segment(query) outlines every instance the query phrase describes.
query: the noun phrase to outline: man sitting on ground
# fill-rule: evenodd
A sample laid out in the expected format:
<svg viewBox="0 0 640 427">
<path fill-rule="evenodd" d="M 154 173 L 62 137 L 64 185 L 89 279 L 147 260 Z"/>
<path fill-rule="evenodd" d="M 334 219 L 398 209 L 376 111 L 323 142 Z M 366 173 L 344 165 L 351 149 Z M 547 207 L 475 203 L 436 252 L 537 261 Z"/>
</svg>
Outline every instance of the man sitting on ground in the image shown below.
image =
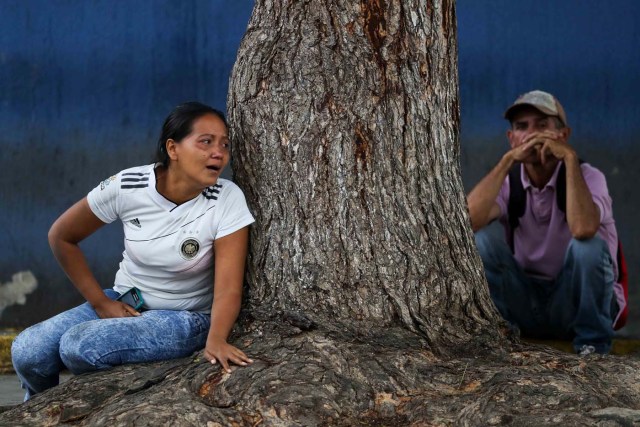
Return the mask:
<svg viewBox="0 0 640 427">
<path fill-rule="evenodd" d="M 568 142 L 571 133 L 564 110 L 556 98 L 548 93 L 536 90 L 522 95 L 506 110 L 504 117 L 512 124 L 506 135 L 511 148 L 467 196 L 471 220 L 493 300 L 502 316 L 527 337 L 572 339 L 575 351 L 582 355 L 593 353 L 606 354 L 610 352 L 614 321 L 625 304 L 622 287 L 616 281 L 617 234 L 613 217 L 612 204 L 604 175 L 596 168 L 580 161 L 574 149 Z M 505 228 L 508 246 L 482 228 L 498 218 Z"/>
</svg>

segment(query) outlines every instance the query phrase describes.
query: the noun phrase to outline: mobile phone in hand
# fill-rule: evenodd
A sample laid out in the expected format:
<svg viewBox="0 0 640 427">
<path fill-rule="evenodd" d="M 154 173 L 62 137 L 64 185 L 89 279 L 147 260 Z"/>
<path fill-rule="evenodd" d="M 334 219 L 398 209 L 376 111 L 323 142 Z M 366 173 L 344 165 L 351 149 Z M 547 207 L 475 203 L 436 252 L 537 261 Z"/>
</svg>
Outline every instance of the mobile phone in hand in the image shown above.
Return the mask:
<svg viewBox="0 0 640 427">
<path fill-rule="evenodd" d="M 116 299 L 129 305 L 135 309 L 135 310 L 139 310 L 144 304 L 144 300 L 142 296 L 141 292 L 137 287 L 133 287 L 127 291 Z"/>
</svg>

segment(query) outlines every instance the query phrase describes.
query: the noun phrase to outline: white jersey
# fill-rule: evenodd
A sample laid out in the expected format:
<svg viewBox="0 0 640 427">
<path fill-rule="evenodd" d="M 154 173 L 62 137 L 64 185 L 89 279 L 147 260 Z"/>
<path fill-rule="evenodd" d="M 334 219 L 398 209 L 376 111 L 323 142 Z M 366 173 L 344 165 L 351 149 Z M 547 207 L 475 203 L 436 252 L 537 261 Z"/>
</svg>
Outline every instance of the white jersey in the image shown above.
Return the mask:
<svg viewBox="0 0 640 427">
<path fill-rule="evenodd" d="M 123 222 L 125 251 L 116 276 L 114 289 L 121 294 L 134 286 L 141 290 L 145 301 L 145 308 L 210 312 L 213 298 L 213 242 L 254 222 L 254 218 L 249 211 L 242 191 L 231 181 L 219 178 L 215 185 L 207 188 L 198 197 L 177 206 L 157 192 L 154 168 L 154 164 L 127 169 L 103 181 L 87 195 L 87 199 L 92 212 L 103 222 L 110 223 L 119 218 Z"/>
</svg>

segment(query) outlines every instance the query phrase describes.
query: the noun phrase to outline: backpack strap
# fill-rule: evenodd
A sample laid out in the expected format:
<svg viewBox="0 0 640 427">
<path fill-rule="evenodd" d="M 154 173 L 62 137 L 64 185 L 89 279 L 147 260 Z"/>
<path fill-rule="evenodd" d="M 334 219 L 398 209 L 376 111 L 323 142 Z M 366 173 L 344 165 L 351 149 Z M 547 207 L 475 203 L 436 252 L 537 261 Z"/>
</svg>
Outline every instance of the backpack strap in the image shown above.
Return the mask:
<svg viewBox="0 0 640 427">
<path fill-rule="evenodd" d="M 625 306 L 619 314 L 616 322 L 614 325 L 614 330 L 617 330 L 621 328 L 625 325 L 627 321 L 629 308 L 628 305 L 628 274 L 627 265 L 620 240 L 618 240 L 618 250 L 617 254 L 618 270 L 618 282 L 622 285 L 624 297 L 625 302 L 626 302 Z"/>
<path fill-rule="evenodd" d="M 509 186 L 510 190 L 507 208 L 508 222 L 509 224 L 507 232 L 507 241 L 513 253 L 514 249 L 514 234 L 515 230 L 519 225 L 519 220 L 524 214 L 526 206 L 526 193 L 523 186 L 521 175 L 521 163 L 516 163 L 511 168 L 508 175 L 509 179 Z"/>
<path fill-rule="evenodd" d="M 556 183 L 556 197 L 557 205 L 560 210 L 561 211 L 566 214 L 566 167 L 564 162 L 562 162 L 558 172 Z M 581 159 L 579 159 L 579 164 L 581 165 L 585 162 Z"/>
</svg>

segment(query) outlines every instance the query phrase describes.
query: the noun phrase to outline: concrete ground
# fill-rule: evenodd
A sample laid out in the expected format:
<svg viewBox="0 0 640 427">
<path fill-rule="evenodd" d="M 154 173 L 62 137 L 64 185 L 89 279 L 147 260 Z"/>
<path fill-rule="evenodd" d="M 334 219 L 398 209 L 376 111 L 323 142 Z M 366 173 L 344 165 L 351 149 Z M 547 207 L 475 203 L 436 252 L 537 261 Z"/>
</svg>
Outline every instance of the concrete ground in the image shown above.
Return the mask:
<svg viewBox="0 0 640 427">
<path fill-rule="evenodd" d="M 10 405 L 15 405 L 21 403 L 24 397 L 24 390 L 21 389 L 20 384 L 18 377 L 14 374 L 5 374 L 0 376 L 0 407 Z"/>
<path fill-rule="evenodd" d="M 25 393 L 21 387 L 20 382 L 16 374 L 12 373 L 0 374 L 0 412 L 18 404 L 22 403 Z M 61 374 L 60 381 L 62 383 L 72 377 L 72 374 L 66 372 Z"/>
</svg>

